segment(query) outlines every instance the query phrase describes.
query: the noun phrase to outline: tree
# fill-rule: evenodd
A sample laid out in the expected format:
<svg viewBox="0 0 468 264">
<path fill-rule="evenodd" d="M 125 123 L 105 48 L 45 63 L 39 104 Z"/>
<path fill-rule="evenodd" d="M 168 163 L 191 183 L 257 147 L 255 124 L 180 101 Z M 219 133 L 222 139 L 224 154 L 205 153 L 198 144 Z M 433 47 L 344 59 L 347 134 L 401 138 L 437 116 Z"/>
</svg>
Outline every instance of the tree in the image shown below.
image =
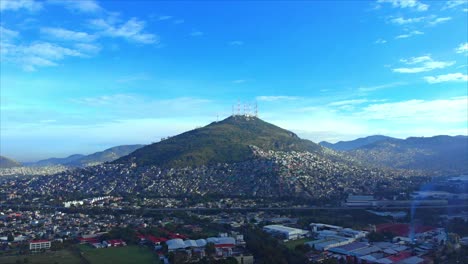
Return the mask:
<svg viewBox="0 0 468 264">
<path fill-rule="evenodd" d="M 212 242 L 208 243 L 207 243 L 205 247 L 205 251 L 208 256 L 211 256 L 215 254 L 216 253 L 216 249 L 214 243 L 210 243 Z"/>
</svg>

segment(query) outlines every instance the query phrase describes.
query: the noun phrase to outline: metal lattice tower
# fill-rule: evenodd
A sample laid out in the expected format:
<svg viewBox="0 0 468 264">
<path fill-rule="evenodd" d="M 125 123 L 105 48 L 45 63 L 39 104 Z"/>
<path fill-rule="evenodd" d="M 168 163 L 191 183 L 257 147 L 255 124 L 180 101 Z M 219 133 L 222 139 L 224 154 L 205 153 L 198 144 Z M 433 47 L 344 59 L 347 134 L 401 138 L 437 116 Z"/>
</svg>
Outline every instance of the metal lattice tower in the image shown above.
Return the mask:
<svg viewBox="0 0 468 264">
<path fill-rule="evenodd" d="M 254 113 L 255 117 L 258 117 L 258 105 L 256 101 L 255 104 L 255 108 Z"/>
</svg>

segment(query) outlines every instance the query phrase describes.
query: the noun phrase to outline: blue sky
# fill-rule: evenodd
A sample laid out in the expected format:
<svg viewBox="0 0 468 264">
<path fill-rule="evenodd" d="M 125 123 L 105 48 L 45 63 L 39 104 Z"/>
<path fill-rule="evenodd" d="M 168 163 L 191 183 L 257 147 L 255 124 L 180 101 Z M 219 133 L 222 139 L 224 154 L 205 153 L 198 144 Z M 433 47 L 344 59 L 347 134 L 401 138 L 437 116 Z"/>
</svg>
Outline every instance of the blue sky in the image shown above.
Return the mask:
<svg viewBox="0 0 468 264">
<path fill-rule="evenodd" d="M 0 5 L 1 61 L 1 154 L 22 161 L 30 161 L 53 156 L 60 157 L 75 153 L 91 153 L 114 145 L 156 142 L 162 137 L 176 134 L 230 115 L 232 107 L 238 100 L 251 104 L 258 102 L 260 117 L 316 142 L 346 140 L 373 134 L 383 134 L 398 137 L 467 134 L 468 52 L 468 1 L 424 1 L 412 0 L 267 2 L 263 1 L 154 2 L 150 1 L 62 1 L 2 0 Z"/>
</svg>

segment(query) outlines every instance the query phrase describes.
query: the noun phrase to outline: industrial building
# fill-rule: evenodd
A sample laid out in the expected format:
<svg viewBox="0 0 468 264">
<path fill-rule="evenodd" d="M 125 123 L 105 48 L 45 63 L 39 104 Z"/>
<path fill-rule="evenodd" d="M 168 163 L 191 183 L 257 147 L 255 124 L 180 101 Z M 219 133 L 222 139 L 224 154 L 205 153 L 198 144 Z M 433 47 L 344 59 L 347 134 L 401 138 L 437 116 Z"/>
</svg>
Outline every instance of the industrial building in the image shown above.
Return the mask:
<svg viewBox="0 0 468 264">
<path fill-rule="evenodd" d="M 352 195 L 350 194 L 347 199 L 346 201 L 346 205 L 349 206 L 351 206 L 366 207 L 375 205 L 376 200 L 373 196 L 365 195 Z"/>
<path fill-rule="evenodd" d="M 329 238 L 319 239 L 314 241 L 306 242 L 305 244 L 316 250 L 320 251 L 324 251 L 334 247 L 336 247 L 349 244 L 355 241 L 355 240 L 351 238 L 337 237 L 331 237 Z"/>
<path fill-rule="evenodd" d="M 286 240 L 293 240 L 305 237 L 309 234 L 309 231 L 280 225 L 268 225 L 263 227 L 263 230 L 268 233 L 274 236 L 280 237 Z"/>
</svg>

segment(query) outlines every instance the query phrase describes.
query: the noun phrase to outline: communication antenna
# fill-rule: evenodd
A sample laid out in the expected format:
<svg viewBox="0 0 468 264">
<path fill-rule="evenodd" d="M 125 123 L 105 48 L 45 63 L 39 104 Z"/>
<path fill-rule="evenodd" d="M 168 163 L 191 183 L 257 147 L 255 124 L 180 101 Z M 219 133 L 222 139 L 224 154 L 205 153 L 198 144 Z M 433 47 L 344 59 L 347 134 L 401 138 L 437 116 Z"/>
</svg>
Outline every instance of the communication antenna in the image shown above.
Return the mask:
<svg viewBox="0 0 468 264">
<path fill-rule="evenodd" d="M 219 120 L 219 114 L 217 114 L 216 117 L 216 122 L 220 121 Z"/>
<path fill-rule="evenodd" d="M 237 114 L 239 117 L 240 114 L 240 110 L 241 112 L 240 107 L 240 100 L 238 100 L 237 103 Z"/>
<path fill-rule="evenodd" d="M 234 104 L 232 106 L 232 116 L 234 116 L 235 115 Z"/>
<path fill-rule="evenodd" d="M 255 117 L 258 117 L 258 105 L 256 101 L 255 103 L 255 113 L 254 111 Z"/>
</svg>

